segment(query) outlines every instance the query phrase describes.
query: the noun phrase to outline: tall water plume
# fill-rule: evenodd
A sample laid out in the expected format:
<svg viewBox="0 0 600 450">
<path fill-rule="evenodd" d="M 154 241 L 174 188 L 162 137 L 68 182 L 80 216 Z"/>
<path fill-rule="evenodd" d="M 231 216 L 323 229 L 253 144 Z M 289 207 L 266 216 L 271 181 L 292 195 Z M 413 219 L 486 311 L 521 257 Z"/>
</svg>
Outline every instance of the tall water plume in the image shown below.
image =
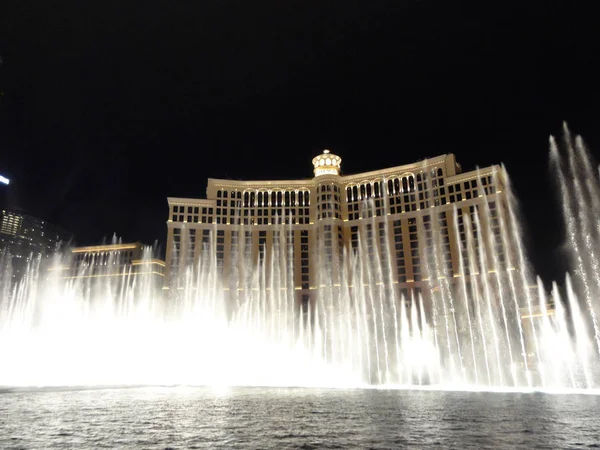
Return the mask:
<svg viewBox="0 0 600 450">
<path fill-rule="evenodd" d="M 3 259 L 0 275 L 0 357 L 3 362 L 0 385 L 199 384 L 332 386 L 433 386 L 443 388 L 597 388 L 600 381 L 598 366 L 600 351 L 598 324 L 600 284 L 599 244 L 600 185 L 595 167 L 580 138 L 573 140 L 566 130 L 563 154 L 551 139 L 551 162 L 557 174 L 571 256 L 576 268 L 562 285 L 555 283 L 550 294 L 528 266 L 515 199 L 505 167 L 484 173 L 479 170 L 471 181 L 481 192 L 472 203 L 434 204 L 434 184 L 425 181 L 407 189 L 427 206 L 412 214 L 402 214 L 386 221 L 392 207 L 387 190 L 379 188 L 380 198 L 363 200 L 360 231 L 349 241 L 336 237 L 337 220 L 324 220 L 313 227 L 317 235 L 311 263 L 311 290 L 316 294 L 307 301 L 298 297 L 295 285 L 294 225 L 271 225 L 272 245 L 267 246 L 259 235 L 259 253 L 252 250 L 253 225 L 239 225 L 230 239 L 230 268 L 223 268 L 217 225 L 200 237 L 183 226 L 184 237 L 203 247 L 199 259 L 183 265 L 169 291 L 156 285 L 151 275 L 136 274 L 119 260 L 106 260 L 102 266 L 79 265 L 76 273 L 51 270 L 37 262 L 31 265 L 21 283 L 11 283 L 10 264 Z M 397 274 L 408 276 L 399 262 L 411 259 L 413 289 L 403 289 Z M 69 254 L 57 254 L 50 267 L 70 266 Z M 125 267 L 119 276 L 108 276 L 111 267 Z M 147 248 L 142 259 L 148 263 L 155 255 Z M 423 161 L 423 174 L 429 173 L 428 161 Z M 449 256 L 454 250 L 459 256 L 455 261 Z"/>
</svg>

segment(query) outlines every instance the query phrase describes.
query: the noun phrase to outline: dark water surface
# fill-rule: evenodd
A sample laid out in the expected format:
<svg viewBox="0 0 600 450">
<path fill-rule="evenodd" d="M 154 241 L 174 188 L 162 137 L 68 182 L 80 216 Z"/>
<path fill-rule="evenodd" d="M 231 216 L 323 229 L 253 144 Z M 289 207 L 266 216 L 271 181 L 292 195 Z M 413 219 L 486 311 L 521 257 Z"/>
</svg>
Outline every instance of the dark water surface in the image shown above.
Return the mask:
<svg viewBox="0 0 600 450">
<path fill-rule="evenodd" d="M 600 447 L 600 396 L 383 390 L 337 390 L 290 388 L 133 388 L 92 390 L 8 392 L 0 394 L 0 449 L 99 448 L 142 449 L 248 448 L 252 449 L 401 448 L 547 448 L 554 449 Z"/>
</svg>

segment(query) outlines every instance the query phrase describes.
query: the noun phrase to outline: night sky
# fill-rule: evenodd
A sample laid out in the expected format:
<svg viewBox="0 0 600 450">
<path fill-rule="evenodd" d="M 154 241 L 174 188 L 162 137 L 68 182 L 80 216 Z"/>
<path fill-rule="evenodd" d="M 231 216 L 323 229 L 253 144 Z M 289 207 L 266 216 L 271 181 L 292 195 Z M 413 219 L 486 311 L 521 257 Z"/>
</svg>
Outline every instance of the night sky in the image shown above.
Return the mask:
<svg viewBox="0 0 600 450">
<path fill-rule="evenodd" d="M 453 152 L 466 170 L 503 161 L 511 174 L 527 220 L 527 241 L 540 274 L 549 277 L 561 272 L 561 226 L 548 167 L 548 135 L 561 133 L 562 120 L 566 120 L 574 133 L 581 134 L 600 158 L 600 35 L 590 2 L 536 0 L 513 2 L 382 1 L 250 1 L 43 1 L 7 0 L 0 8 L 0 173 L 12 178 L 12 195 L 21 209 L 54 222 L 76 235 L 77 244 L 94 244 L 115 233 L 127 241 L 164 242 L 166 236 L 167 196 L 204 197 L 207 177 L 242 179 L 311 178 L 311 159 L 325 147 L 342 156 L 346 174 L 409 163 L 428 156 Z"/>
</svg>

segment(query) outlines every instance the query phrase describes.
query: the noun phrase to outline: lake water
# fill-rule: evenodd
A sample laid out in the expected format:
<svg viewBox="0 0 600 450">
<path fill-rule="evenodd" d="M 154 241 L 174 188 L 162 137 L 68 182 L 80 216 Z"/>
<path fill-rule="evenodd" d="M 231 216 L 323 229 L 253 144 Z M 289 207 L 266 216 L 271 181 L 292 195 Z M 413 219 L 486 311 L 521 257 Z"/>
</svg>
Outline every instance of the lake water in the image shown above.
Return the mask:
<svg viewBox="0 0 600 450">
<path fill-rule="evenodd" d="M 453 392 L 361 389 L 343 390 L 288 388 L 203 388 L 165 387 L 81 390 L 6 391 L 0 394 L 0 449 L 58 449 L 113 448 L 176 449 L 221 448 L 280 449 L 374 448 L 379 449 L 411 447 L 428 448 L 549 448 L 554 449 L 600 447 L 600 396 L 577 395 Z"/>
</svg>

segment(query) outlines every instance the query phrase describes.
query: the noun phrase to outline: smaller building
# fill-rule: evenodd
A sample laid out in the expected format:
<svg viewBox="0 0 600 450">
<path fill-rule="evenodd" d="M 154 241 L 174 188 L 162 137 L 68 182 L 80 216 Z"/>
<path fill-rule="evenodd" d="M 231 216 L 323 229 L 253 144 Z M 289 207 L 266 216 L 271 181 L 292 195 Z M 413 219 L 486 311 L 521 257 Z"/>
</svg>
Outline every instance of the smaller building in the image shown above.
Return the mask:
<svg viewBox="0 0 600 450">
<path fill-rule="evenodd" d="M 164 274 L 165 262 L 159 259 L 152 258 L 150 252 L 145 252 L 145 247 L 140 241 L 131 243 L 114 243 L 103 245 L 76 247 L 71 250 L 70 261 L 66 264 L 49 269 L 53 271 L 58 270 L 62 271 L 60 278 L 81 280 L 97 278 L 115 279 L 119 281 L 144 277 L 157 287 L 162 287 Z"/>
</svg>

